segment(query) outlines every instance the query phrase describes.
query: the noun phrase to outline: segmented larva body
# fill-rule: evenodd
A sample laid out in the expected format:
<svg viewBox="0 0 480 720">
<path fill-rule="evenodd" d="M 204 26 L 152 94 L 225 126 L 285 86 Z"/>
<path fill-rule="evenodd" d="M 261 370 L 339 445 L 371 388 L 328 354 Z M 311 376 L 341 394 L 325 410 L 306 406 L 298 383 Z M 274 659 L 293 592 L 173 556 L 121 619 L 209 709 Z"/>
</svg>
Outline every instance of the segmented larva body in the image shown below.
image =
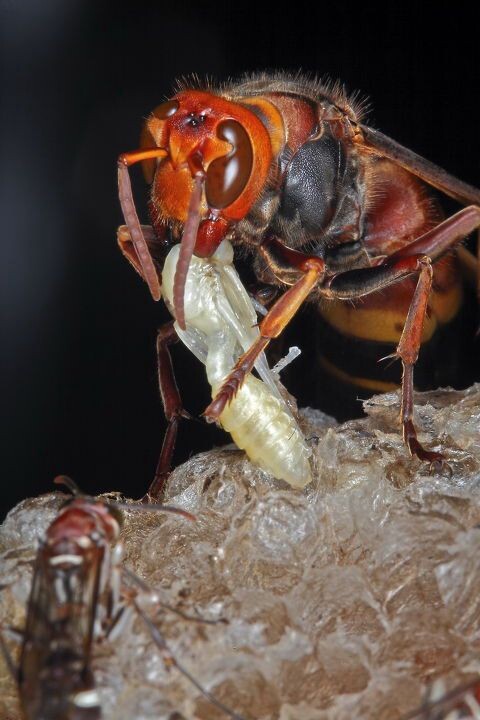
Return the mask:
<svg viewBox="0 0 480 720">
<path fill-rule="evenodd" d="M 186 326 L 185 332 L 175 323 L 177 334 L 184 343 L 205 365 L 213 397 L 241 354 L 249 348 L 258 337 L 257 318 L 252 303 L 233 266 L 233 247 L 225 239 L 212 257 L 206 259 L 193 256 L 187 276 L 184 302 Z M 254 365 L 262 380 L 249 374 L 235 397 L 219 416 L 220 424 L 232 437 L 237 446 L 245 451 L 250 459 L 266 471 L 298 488 L 302 488 L 311 481 L 310 450 L 289 406 L 279 390 L 278 383 L 263 354 Z M 167 256 L 162 274 L 162 294 L 172 314 L 174 279 L 180 245 L 175 245 Z"/>
</svg>

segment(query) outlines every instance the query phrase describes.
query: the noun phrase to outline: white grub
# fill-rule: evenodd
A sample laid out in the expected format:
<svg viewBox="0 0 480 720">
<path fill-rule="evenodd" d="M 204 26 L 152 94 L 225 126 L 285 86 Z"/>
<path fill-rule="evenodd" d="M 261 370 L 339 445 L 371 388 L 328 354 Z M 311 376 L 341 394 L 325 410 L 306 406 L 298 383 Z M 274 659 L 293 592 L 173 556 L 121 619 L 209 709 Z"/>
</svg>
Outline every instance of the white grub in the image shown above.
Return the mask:
<svg viewBox="0 0 480 720">
<path fill-rule="evenodd" d="M 233 248 L 225 239 L 211 258 L 192 257 L 185 289 L 185 308 L 186 332 L 175 325 L 177 333 L 186 346 L 206 365 L 207 378 L 212 388 L 212 397 L 216 394 L 240 355 L 252 345 L 259 335 L 254 307 L 233 266 Z M 303 488 L 311 481 L 310 450 L 291 409 L 278 388 L 278 378 L 268 367 L 264 354 L 255 366 L 262 380 L 250 374 L 234 398 L 220 415 L 219 423 L 230 434 L 238 447 L 245 450 L 249 458 L 265 471 L 297 488 Z M 172 248 L 166 260 L 162 276 L 162 292 L 167 306 L 171 309 L 173 305 L 173 286 L 180 245 Z"/>
</svg>

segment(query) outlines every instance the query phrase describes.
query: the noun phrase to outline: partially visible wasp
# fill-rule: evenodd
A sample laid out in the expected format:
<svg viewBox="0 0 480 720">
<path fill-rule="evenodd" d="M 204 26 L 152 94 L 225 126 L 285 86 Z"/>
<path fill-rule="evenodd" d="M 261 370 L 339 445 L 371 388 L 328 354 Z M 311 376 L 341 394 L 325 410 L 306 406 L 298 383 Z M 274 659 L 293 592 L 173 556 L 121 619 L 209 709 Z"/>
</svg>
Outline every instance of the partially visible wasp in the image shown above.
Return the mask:
<svg viewBox="0 0 480 720">
<path fill-rule="evenodd" d="M 253 344 L 259 335 L 254 307 L 233 266 L 233 247 L 225 239 L 210 258 L 192 257 L 186 280 L 184 306 L 185 330 L 175 321 L 174 329 L 182 341 L 206 366 L 207 376 L 214 395 L 240 355 Z M 311 479 L 310 457 L 311 452 L 295 419 L 292 410 L 283 396 L 273 373 L 269 369 L 265 356 L 261 353 L 254 364 L 262 380 L 249 374 L 236 396 L 218 417 L 220 425 L 231 434 L 235 442 L 260 467 L 297 488 L 303 488 Z M 162 274 L 162 293 L 167 305 L 174 313 L 174 280 L 180 253 L 180 245 L 175 245 L 167 256 Z M 157 494 L 153 487 L 151 493 Z"/>
<path fill-rule="evenodd" d="M 403 367 L 400 415 L 404 439 L 410 453 L 429 463 L 442 464 L 442 452 L 425 449 L 418 439 L 413 420 L 413 371 L 422 342 L 451 321 L 462 303 L 457 264 L 450 250 L 480 226 L 480 191 L 454 177 L 362 122 L 361 109 L 339 87 L 278 73 L 254 76 L 219 88 L 182 87 L 173 98 L 157 107 L 146 121 L 139 150 L 119 156 L 119 197 L 129 234 L 121 242 L 122 250 L 146 281 L 155 300 L 162 296 L 156 262 L 172 243 L 181 242 L 173 291 L 173 304 L 178 327 L 185 329 L 184 291 L 191 256 L 211 257 L 225 237 L 253 254 L 253 269 L 260 283 L 288 290 L 272 305 L 260 325 L 260 336 L 240 357 L 204 414 L 210 422 L 218 419 L 272 339 L 279 336 L 307 298 L 318 304 L 331 326 L 355 340 L 356 332 L 372 337 L 372 319 L 351 304 L 366 297 L 364 308 L 373 305 L 380 334 L 373 337 L 387 341 Z M 151 187 L 150 210 L 153 237 L 146 238 L 136 213 L 127 168 L 140 161 Z M 439 206 L 425 193 L 425 182 L 468 207 L 443 221 Z M 355 341 L 347 354 L 355 358 Z"/>
<path fill-rule="evenodd" d="M 17 670 L 0 635 L 2 650 L 13 676 L 17 680 L 22 708 L 27 720 L 99 720 L 103 715 L 91 665 L 92 645 L 95 638 L 102 636 L 112 637 L 122 624 L 123 610 L 130 604 L 146 625 L 153 642 L 160 648 L 170 666 L 175 667 L 193 683 L 205 697 L 231 717 L 241 720 L 200 685 L 191 674 L 176 661 L 157 627 L 129 592 L 127 600 L 122 599 L 121 575 L 126 571 L 128 580 L 148 594 L 148 587 L 132 573 L 121 567 L 122 546 L 120 541 L 121 509 L 174 513 L 189 520 L 195 520 L 194 516 L 184 510 L 166 505 L 135 505 L 89 497 L 81 494 L 71 479 L 60 475 L 54 482 L 67 485 L 74 494 L 47 529 L 36 556 L 19 665 Z M 187 619 L 201 620 L 178 612 Z"/>
</svg>

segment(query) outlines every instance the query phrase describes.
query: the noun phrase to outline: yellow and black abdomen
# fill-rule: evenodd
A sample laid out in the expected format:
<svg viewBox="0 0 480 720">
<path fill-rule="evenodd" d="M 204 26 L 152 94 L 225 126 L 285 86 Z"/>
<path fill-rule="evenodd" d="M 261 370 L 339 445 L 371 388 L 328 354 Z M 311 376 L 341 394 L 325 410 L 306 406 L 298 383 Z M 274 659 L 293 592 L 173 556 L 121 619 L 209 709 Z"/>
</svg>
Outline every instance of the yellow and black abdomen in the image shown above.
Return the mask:
<svg viewBox="0 0 480 720">
<path fill-rule="evenodd" d="M 315 366 L 312 380 L 314 397 L 318 407 L 340 419 L 358 416 L 363 412 L 360 400 L 375 394 L 399 388 L 401 377 L 401 362 L 381 359 L 393 354 L 401 335 L 416 282 L 415 278 L 409 278 L 382 291 L 366 296 L 355 304 L 340 301 L 326 302 L 318 308 L 318 326 L 315 333 Z M 416 389 L 425 390 L 448 385 L 463 387 L 471 383 L 475 375 L 475 364 L 472 350 L 475 331 L 475 315 L 472 311 L 473 301 L 463 283 L 456 257 L 452 254 L 434 265 L 434 285 L 429 305 L 429 312 L 424 324 L 421 349 L 414 376 Z"/>
</svg>

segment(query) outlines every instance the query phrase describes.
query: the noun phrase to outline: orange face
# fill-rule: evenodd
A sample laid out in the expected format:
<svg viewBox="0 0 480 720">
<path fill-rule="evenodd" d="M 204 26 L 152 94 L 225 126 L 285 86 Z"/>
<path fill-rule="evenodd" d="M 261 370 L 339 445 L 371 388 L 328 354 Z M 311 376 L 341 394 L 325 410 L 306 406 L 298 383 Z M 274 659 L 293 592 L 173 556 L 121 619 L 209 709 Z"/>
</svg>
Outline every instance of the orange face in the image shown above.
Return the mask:
<svg viewBox="0 0 480 720">
<path fill-rule="evenodd" d="M 127 167 L 141 160 L 147 181 L 152 184 L 150 208 L 153 227 L 160 236 L 163 223 L 175 221 L 184 226 L 174 288 L 175 315 L 180 327 L 185 328 L 183 297 L 189 264 L 193 253 L 202 257 L 210 257 L 225 237 L 231 225 L 247 215 L 266 185 L 273 162 L 284 142 L 284 127 L 280 113 L 266 100 L 251 99 L 249 105 L 233 102 L 221 96 L 197 90 L 184 90 L 156 108 L 146 122 L 142 133 L 140 150 L 119 156 L 119 196 L 135 257 L 134 263 L 147 282 L 154 299 L 160 298 L 159 280 L 135 209 Z M 263 105 L 264 124 L 252 109 L 259 106 Z"/>
<path fill-rule="evenodd" d="M 207 92 L 188 90 L 179 93 L 171 100 L 156 108 L 146 123 L 142 135 L 142 147 L 164 147 L 168 154 L 165 159 L 144 161 L 144 171 L 148 181 L 152 183 L 152 205 L 159 218 L 177 220 L 185 224 L 195 176 L 199 173 L 204 173 L 205 191 L 202 196 L 200 212 L 202 218 L 221 218 L 228 222 L 239 220 L 246 215 L 258 197 L 267 179 L 273 156 L 270 136 L 266 128 L 254 113 L 243 106 Z"/>
</svg>

